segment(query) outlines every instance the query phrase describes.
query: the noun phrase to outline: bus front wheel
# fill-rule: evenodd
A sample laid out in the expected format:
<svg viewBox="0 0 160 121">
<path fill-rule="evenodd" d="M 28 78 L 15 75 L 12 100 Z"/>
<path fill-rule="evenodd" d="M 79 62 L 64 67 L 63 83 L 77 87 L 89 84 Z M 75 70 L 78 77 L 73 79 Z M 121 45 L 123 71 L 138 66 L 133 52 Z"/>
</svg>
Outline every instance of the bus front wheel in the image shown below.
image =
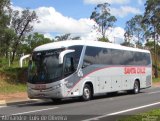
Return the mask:
<svg viewBox="0 0 160 121">
<path fill-rule="evenodd" d="M 87 101 L 91 99 L 92 95 L 92 93 L 90 85 L 86 84 L 85 85 L 83 89 L 83 93 L 82 98 L 83 101 Z"/>
</svg>

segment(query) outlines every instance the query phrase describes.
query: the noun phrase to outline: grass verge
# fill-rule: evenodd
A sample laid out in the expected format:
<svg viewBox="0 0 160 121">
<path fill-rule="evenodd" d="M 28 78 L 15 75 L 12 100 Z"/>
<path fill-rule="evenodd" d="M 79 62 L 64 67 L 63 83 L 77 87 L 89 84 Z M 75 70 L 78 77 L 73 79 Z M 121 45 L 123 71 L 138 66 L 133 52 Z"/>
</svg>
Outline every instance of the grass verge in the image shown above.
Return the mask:
<svg viewBox="0 0 160 121">
<path fill-rule="evenodd" d="M 8 94 L 20 92 L 25 92 L 27 88 L 26 86 L 27 76 L 27 67 L 24 68 L 14 67 L 15 66 L 11 67 L 4 66 L 0 68 L 0 94 Z"/>
<path fill-rule="evenodd" d="M 152 79 L 153 83 L 160 82 L 160 78 L 154 78 Z"/>
<path fill-rule="evenodd" d="M 117 121 L 160 121 L 160 109 L 156 109 L 152 110 L 148 112 L 139 114 L 139 115 L 132 116 L 120 119 Z"/>
<path fill-rule="evenodd" d="M 8 94 L 20 92 L 26 92 L 27 86 L 26 88 L 26 84 L 6 84 L 2 86 L 0 86 L 0 94 Z"/>
<path fill-rule="evenodd" d="M 14 78 L 9 77 L 2 75 L 4 76 L 0 76 L 3 78 L 0 78 L 0 94 L 8 94 L 20 92 L 26 92 L 27 88 L 26 83 L 25 82 L 21 82 L 17 80 Z"/>
</svg>

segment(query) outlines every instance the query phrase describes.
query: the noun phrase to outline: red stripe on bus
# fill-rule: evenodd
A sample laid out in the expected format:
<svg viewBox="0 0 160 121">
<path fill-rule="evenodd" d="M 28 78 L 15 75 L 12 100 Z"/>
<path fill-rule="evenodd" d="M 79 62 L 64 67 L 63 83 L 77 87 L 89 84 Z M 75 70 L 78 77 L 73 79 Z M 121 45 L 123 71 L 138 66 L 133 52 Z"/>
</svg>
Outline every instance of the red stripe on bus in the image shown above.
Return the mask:
<svg viewBox="0 0 160 121">
<path fill-rule="evenodd" d="M 108 68 L 110 67 L 107 67 L 103 68 L 97 69 L 87 74 L 82 78 L 78 81 L 77 82 L 74 86 L 73 84 L 73 88 L 72 86 L 70 90 L 69 90 L 67 95 L 66 96 L 70 93 L 75 86 L 82 80 L 89 75 L 97 71 L 107 68 Z"/>
<path fill-rule="evenodd" d="M 132 68 L 130 67 L 134 68 L 132 67 L 136 68 L 139 67 L 148 68 L 152 68 L 148 66 L 107 66 L 109 67 L 105 67 L 103 68 L 97 69 L 87 74 L 82 78 L 78 81 L 77 82 L 74 86 L 73 84 L 73 88 L 72 86 L 71 88 L 68 92 L 66 96 L 68 96 L 68 95 L 79 82 L 89 75 L 97 71 L 102 70 L 108 68 L 112 68 L 121 67 L 125 67 Z"/>
</svg>

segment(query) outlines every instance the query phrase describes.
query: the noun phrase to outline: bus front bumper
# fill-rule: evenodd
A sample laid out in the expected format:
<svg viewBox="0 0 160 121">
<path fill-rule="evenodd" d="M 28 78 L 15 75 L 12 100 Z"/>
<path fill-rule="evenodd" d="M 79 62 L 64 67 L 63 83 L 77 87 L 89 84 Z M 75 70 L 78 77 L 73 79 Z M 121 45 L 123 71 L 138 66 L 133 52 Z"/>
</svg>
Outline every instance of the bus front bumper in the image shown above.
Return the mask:
<svg viewBox="0 0 160 121">
<path fill-rule="evenodd" d="M 28 96 L 30 99 L 48 99 L 59 98 L 63 98 L 61 89 L 59 87 L 59 89 L 47 91 L 45 90 L 39 90 L 29 89 L 27 90 Z"/>
</svg>

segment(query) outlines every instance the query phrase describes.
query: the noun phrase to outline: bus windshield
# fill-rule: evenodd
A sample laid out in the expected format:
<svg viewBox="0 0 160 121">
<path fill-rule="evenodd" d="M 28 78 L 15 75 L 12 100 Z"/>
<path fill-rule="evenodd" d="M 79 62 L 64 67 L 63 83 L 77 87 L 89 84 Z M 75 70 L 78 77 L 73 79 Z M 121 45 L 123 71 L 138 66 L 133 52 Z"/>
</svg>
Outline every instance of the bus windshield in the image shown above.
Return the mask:
<svg viewBox="0 0 160 121">
<path fill-rule="evenodd" d="M 44 84 L 45 83 L 49 83 L 60 80 L 62 78 L 63 66 L 62 64 L 59 64 L 59 56 L 60 52 L 64 51 L 62 49 L 60 50 L 45 51 L 39 52 L 34 52 L 32 56 L 32 60 L 30 62 L 29 60 L 28 75 L 28 81 L 32 83 L 40 83 Z"/>
</svg>

